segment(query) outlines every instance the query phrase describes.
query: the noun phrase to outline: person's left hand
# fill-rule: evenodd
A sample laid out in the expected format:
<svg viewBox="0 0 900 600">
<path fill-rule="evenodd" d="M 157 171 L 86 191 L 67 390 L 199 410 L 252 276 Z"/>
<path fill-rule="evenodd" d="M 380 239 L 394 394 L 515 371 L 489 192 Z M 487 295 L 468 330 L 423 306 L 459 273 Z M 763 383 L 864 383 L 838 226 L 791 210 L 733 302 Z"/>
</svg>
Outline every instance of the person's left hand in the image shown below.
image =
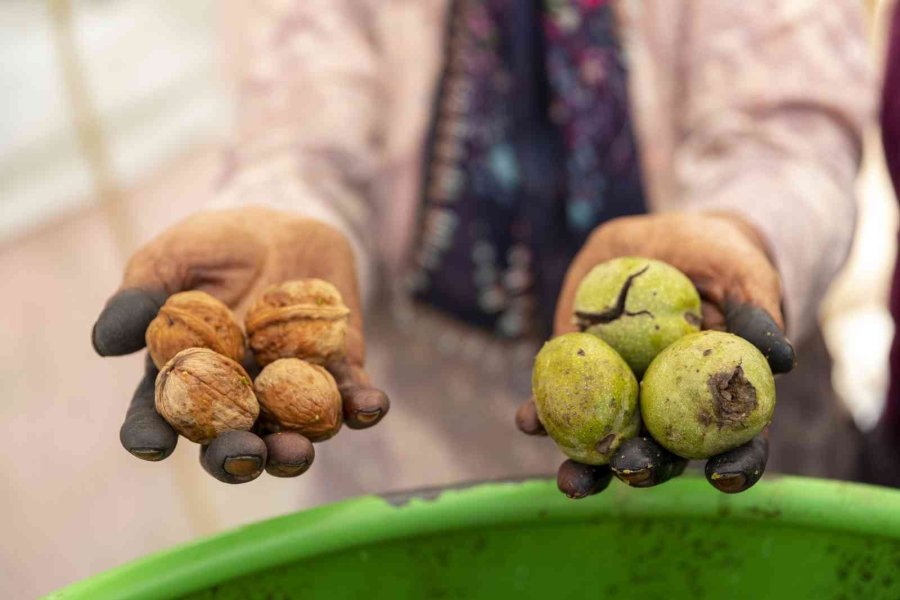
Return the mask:
<svg viewBox="0 0 900 600">
<path fill-rule="evenodd" d="M 621 256 L 640 256 L 665 261 L 685 273 L 699 290 L 702 301 L 703 328 L 727 330 L 749 340 L 765 355 L 774 373 L 785 373 L 794 366 L 794 350 L 784 334 L 779 277 L 760 237 L 748 223 L 733 215 L 665 213 L 615 219 L 600 226 L 593 233 L 570 265 L 556 307 L 554 336 L 578 330 L 572 319 L 573 300 L 579 283 L 596 264 Z M 564 461 L 558 472 L 558 486 L 568 497 L 579 498 L 597 493 L 606 488 L 613 474 L 633 487 L 652 487 L 681 474 L 687 461 L 667 451 L 647 434 L 627 441 L 617 450 L 609 466 L 584 465 L 571 460 Z M 715 488 L 727 493 L 741 492 L 755 484 L 763 474 L 768 456 L 767 432 L 744 445 L 709 459 L 706 465 L 706 477 Z M 517 410 L 516 423 L 520 430 L 529 435 L 546 435 L 532 399 Z"/>
</svg>

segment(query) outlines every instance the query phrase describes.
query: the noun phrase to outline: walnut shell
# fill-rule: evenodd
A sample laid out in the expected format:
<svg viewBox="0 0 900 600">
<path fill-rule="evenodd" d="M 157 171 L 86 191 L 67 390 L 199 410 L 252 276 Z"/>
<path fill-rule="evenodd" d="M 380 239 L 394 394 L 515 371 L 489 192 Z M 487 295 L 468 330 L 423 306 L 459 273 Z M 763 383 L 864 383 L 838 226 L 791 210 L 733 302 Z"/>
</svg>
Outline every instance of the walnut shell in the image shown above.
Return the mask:
<svg viewBox="0 0 900 600">
<path fill-rule="evenodd" d="M 280 358 L 298 358 L 320 365 L 344 355 L 346 351 L 346 334 L 350 311 L 345 305 L 339 292 L 331 283 L 318 279 L 306 279 L 287 282 L 268 288 L 256 301 L 247 313 L 245 323 L 251 347 L 259 364 L 264 366 Z"/>
<path fill-rule="evenodd" d="M 338 432 L 342 424 L 342 401 L 336 382 L 328 371 L 321 367 L 299 359 L 289 358 L 277 360 L 265 367 L 255 381 L 255 389 L 260 405 L 263 422 L 274 431 L 297 431 L 312 441 L 320 441 L 330 438 Z"/>
<path fill-rule="evenodd" d="M 185 349 L 194 347 L 207 348 L 239 362 L 243 359 L 246 346 L 245 338 L 239 324 L 227 306 L 216 298 L 202 291 L 188 291 L 175 294 L 169 297 L 147 329 L 145 336 L 150 355 L 157 368 L 161 368 L 178 353 Z"/>
<path fill-rule="evenodd" d="M 240 364 L 211 350 L 203 348 L 190 348 L 180 352 L 162 368 L 156 379 L 155 390 L 155 404 L 157 412 L 180 434 L 196 443 L 206 444 L 223 432 L 233 430 L 250 430 L 259 415 L 259 404 L 254 394 L 249 376 Z"/>
</svg>

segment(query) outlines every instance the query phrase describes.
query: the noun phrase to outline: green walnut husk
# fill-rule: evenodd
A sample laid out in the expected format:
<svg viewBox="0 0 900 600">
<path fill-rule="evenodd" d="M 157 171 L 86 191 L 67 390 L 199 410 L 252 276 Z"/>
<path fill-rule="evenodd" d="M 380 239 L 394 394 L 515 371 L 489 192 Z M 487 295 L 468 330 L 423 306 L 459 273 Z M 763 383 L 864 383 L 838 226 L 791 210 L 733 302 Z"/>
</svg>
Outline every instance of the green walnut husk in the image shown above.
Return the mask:
<svg viewBox="0 0 900 600">
<path fill-rule="evenodd" d="M 685 335 L 699 331 L 701 320 L 701 302 L 698 292 L 689 279 L 677 269 L 661 261 L 637 257 L 621 257 L 604 262 L 594 267 L 580 283 L 574 298 L 574 321 L 581 331 L 599 336 L 617 351 L 640 378 L 651 362 L 664 348 Z"/>
<path fill-rule="evenodd" d="M 683 337 L 661 352 L 648 368 L 641 383 L 641 412 L 645 426 L 656 441 L 673 453 L 688 459 L 709 458 L 748 442 L 761 432 L 771 421 L 776 399 L 774 377 L 765 358 L 756 347 L 738 336 L 718 331 L 705 331 Z"/>
<path fill-rule="evenodd" d="M 623 359 L 607 344 L 595 336 L 582 333 L 570 333 L 546 342 L 536 357 L 532 377 L 532 384 L 538 416 L 549 435 L 567 456 L 579 462 L 594 465 L 607 464 L 622 442 L 635 436 L 639 432 L 638 384 L 634 375 Z"/>
</svg>

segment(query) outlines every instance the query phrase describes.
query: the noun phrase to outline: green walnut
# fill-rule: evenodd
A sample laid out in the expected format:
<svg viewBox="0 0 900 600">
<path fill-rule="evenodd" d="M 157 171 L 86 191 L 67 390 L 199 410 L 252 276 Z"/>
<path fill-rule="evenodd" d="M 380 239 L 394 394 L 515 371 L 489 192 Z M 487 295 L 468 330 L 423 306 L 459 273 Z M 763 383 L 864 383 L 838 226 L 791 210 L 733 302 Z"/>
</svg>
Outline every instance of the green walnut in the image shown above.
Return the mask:
<svg viewBox="0 0 900 600">
<path fill-rule="evenodd" d="M 689 279 L 677 269 L 661 261 L 637 257 L 621 257 L 604 262 L 594 267 L 580 283 L 574 298 L 574 321 L 581 331 L 599 336 L 620 354 L 638 376 L 642 375 L 655 356 L 670 344 L 685 335 L 699 331 L 701 320 L 701 301 L 697 291 Z"/>
<path fill-rule="evenodd" d="M 570 333 L 546 342 L 536 357 L 532 377 L 532 385 L 538 416 L 550 436 L 567 456 L 581 463 L 597 465 L 607 464 L 621 443 L 637 434 L 640 426 L 637 380 L 625 361 L 607 344 L 595 336 L 582 333 Z"/>
<path fill-rule="evenodd" d="M 765 358 L 757 348 L 739 336 L 717 331 L 704 331 L 683 337 L 661 352 L 648 368 L 641 383 L 641 411 L 646 428 L 661 445 L 677 455 L 691 459 L 709 458 L 748 442 L 762 431 L 771 421 L 776 399 L 774 377 Z"/>
</svg>

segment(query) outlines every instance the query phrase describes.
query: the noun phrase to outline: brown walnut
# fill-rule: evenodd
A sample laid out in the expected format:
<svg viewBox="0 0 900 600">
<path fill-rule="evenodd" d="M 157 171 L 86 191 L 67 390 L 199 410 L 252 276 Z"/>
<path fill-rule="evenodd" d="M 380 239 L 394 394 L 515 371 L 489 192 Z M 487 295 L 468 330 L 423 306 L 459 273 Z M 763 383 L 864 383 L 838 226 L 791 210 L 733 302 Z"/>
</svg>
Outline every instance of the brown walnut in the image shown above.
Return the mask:
<svg viewBox="0 0 900 600">
<path fill-rule="evenodd" d="M 320 365 L 343 356 L 346 351 L 346 334 L 350 311 L 344 303 L 339 291 L 331 284 L 318 278 L 286 282 L 266 289 L 248 311 L 245 322 L 250 344 L 258 363 L 263 366 L 281 358 L 298 358 Z"/>
<path fill-rule="evenodd" d="M 162 368 L 157 377 L 155 387 L 155 404 L 157 412 L 180 434 L 196 443 L 206 444 L 225 431 L 251 429 L 259 414 L 259 404 L 254 393 L 249 376 L 240 364 L 211 350 L 203 348 L 190 348 L 180 352 Z"/>
<path fill-rule="evenodd" d="M 202 291 L 188 291 L 175 294 L 169 297 L 147 329 L 145 336 L 149 353 L 156 366 L 160 368 L 181 351 L 191 347 L 207 348 L 239 362 L 243 359 L 246 345 L 244 336 L 239 324 L 227 306 L 216 298 Z"/>
<path fill-rule="evenodd" d="M 321 367 L 299 359 L 289 358 L 276 360 L 264 368 L 255 381 L 255 388 L 262 414 L 262 422 L 273 431 L 297 431 L 312 441 L 322 441 L 335 435 L 342 426 L 342 401 L 336 382 L 329 372 Z"/>
</svg>

